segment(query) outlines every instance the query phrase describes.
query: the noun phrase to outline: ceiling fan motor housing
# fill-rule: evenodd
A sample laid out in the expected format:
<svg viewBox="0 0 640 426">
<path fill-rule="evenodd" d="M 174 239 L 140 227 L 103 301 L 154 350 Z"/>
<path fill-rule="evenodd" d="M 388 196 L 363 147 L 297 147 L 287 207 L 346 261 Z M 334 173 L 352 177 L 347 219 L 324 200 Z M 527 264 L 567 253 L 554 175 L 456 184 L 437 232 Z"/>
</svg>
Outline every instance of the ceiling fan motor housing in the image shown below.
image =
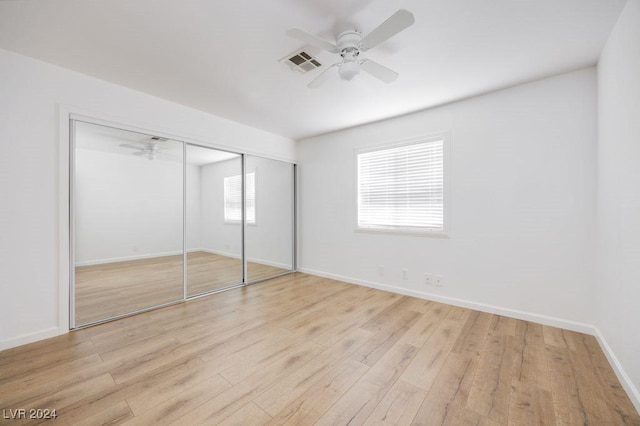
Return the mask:
<svg viewBox="0 0 640 426">
<path fill-rule="evenodd" d="M 341 54 L 347 49 L 352 50 L 360 50 L 361 46 L 360 47 L 363 36 L 359 31 L 355 30 L 349 30 L 345 31 L 338 35 L 337 40 L 337 46 Z"/>
</svg>

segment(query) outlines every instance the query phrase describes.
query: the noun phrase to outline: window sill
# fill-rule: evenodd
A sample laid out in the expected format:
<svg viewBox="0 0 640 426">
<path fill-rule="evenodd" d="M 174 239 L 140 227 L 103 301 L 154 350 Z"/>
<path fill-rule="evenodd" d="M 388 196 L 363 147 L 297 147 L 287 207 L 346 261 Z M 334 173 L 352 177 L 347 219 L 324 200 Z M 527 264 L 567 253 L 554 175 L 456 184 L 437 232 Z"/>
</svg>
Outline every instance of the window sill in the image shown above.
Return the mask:
<svg viewBox="0 0 640 426">
<path fill-rule="evenodd" d="M 243 223 L 240 221 L 224 221 L 224 224 L 227 225 L 240 225 Z M 250 226 L 255 226 L 258 225 L 254 222 L 249 223 L 248 221 L 247 225 Z"/>
<path fill-rule="evenodd" d="M 426 230 L 398 229 L 376 228 L 368 228 L 356 227 L 353 232 L 362 233 L 384 234 L 395 235 L 409 236 L 424 237 L 431 237 L 449 239 L 449 232 L 442 230 L 438 230 L 430 231 Z"/>
</svg>

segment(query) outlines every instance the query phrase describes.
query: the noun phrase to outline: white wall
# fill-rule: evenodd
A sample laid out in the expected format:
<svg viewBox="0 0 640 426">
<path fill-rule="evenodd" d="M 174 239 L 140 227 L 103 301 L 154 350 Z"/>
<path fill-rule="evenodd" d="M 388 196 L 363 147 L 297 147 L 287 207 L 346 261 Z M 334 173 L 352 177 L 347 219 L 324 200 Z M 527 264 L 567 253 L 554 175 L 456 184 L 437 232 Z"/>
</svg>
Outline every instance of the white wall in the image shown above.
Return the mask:
<svg viewBox="0 0 640 426">
<path fill-rule="evenodd" d="M 595 259 L 596 101 L 596 73 L 593 67 L 405 116 L 305 140 L 299 143 L 300 270 L 410 293 L 458 299 L 449 301 L 499 312 L 586 331 L 593 320 Z M 354 232 L 355 212 L 355 149 L 442 131 L 450 131 L 452 160 L 452 220 L 450 239 Z M 423 284 L 424 272 L 444 275 L 443 288 L 428 287 Z M 401 280 L 401 269 L 408 269 L 409 280 Z M 378 265 L 385 267 L 384 277 L 378 274 Z"/>
<path fill-rule="evenodd" d="M 59 199 L 63 183 L 59 181 L 59 104 L 66 105 L 151 129 L 227 146 L 230 150 L 259 153 L 267 156 L 294 160 L 295 143 L 289 139 L 258 130 L 106 82 L 6 51 L 0 50 L 0 176 L 0 293 L 3 303 L 0 313 L 0 348 L 21 344 L 58 333 L 62 317 L 58 311 L 59 296 L 59 239 L 65 237 L 59 234 Z"/>
<path fill-rule="evenodd" d="M 598 111 L 599 133 L 598 156 L 598 249 L 597 314 L 596 325 L 617 358 L 619 372 L 627 376 L 627 391 L 634 396 L 636 407 L 640 412 L 640 166 L 640 0 L 629 0 L 605 47 L 598 64 Z"/>
</svg>

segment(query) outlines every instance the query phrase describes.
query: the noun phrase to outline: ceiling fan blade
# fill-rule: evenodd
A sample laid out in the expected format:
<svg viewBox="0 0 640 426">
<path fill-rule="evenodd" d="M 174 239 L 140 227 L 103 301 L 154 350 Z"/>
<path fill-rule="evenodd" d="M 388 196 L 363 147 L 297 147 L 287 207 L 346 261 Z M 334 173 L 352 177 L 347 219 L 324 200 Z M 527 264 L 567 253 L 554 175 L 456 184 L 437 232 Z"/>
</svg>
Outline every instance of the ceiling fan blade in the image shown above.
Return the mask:
<svg viewBox="0 0 640 426">
<path fill-rule="evenodd" d="M 118 146 L 122 147 L 139 150 L 144 149 L 144 146 L 137 146 L 129 144 L 121 144 Z"/>
<path fill-rule="evenodd" d="M 312 88 L 316 88 L 318 87 L 328 79 L 331 75 L 330 71 L 334 68 L 338 66 L 338 64 L 333 64 L 327 69 L 321 73 L 307 85 L 307 87 Z"/>
<path fill-rule="evenodd" d="M 336 45 L 314 34 L 308 32 L 304 30 L 295 27 L 287 30 L 286 33 L 288 36 L 311 45 L 333 53 L 337 53 L 338 49 Z"/>
<path fill-rule="evenodd" d="M 361 45 L 363 49 L 370 49 L 385 41 L 405 29 L 412 25 L 415 21 L 413 14 L 405 9 L 400 9 L 380 25 L 365 36 L 362 40 Z"/>
<path fill-rule="evenodd" d="M 364 59 L 360 65 L 361 69 L 367 72 L 378 79 L 388 84 L 394 81 L 398 78 L 398 73 L 378 63 L 368 59 Z"/>
<path fill-rule="evenodd" d="M 147 154 L 147 151 L 137 151 L 139 152 L 134 152 L 133 155 L 138 156 L 142 156 Z"/>
</svg>

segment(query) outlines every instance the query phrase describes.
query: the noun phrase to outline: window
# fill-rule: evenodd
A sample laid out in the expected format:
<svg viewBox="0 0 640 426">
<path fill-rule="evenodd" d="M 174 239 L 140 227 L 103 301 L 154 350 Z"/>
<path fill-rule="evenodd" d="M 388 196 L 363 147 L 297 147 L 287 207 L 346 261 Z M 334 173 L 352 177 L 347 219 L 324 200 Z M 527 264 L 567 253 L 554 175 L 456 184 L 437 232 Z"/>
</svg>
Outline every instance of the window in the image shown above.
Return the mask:
<svg viewBox="0 0 640 426">
<path fill-rule="evenodd" d="M 242 218 L 242 182 L 241 175 L 237 175 L 224 178 L 224 218 L 225 222 L 241 222 Z M 246 174 L 246 220 L 248 224 L 256 224 L 255 203 L 255 172 L 250 172 Z"/>
<path fill-rule="evenodd" d="M 444 170 L 445 136 L 440 135 L 406 143 L 357 153 L 357 228 L 363 230 L 377 230 L 384 231 L 444 234 Z"/>
</svg>

